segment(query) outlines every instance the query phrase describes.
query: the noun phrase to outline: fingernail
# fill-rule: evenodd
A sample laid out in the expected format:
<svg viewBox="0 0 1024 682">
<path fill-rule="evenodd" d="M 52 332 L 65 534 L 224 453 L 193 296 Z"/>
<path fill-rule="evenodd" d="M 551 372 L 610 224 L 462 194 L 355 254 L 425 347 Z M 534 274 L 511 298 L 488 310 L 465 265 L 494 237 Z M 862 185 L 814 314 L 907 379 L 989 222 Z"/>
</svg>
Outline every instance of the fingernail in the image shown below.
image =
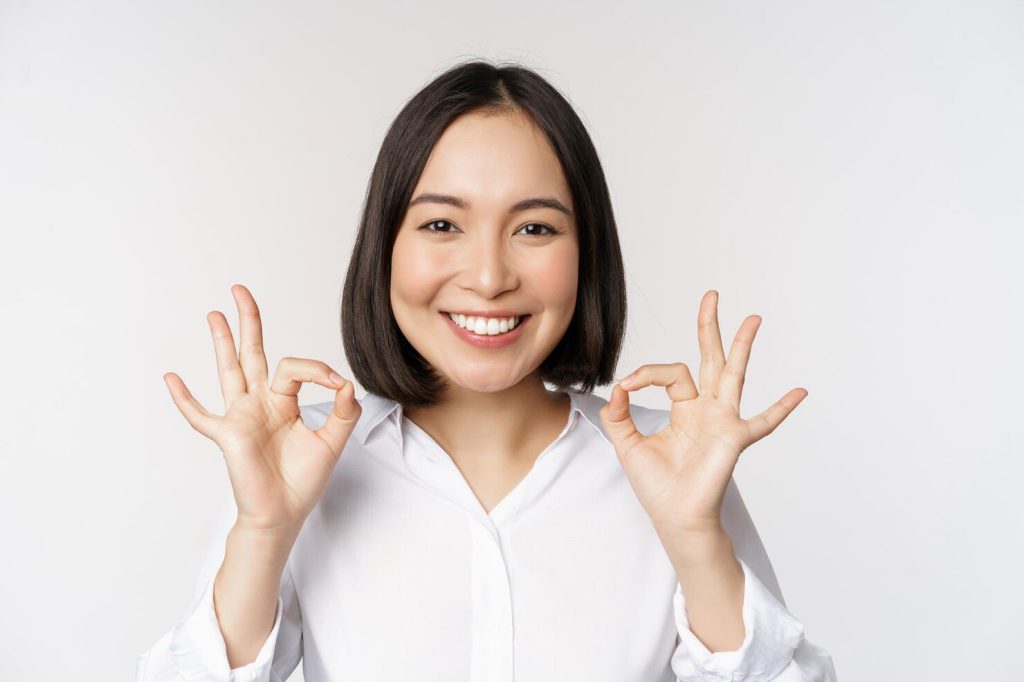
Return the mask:
<svg viewBox="0 0 1024 682">
<path fill-rule="evenodd" d="M 335 383 L 341 385 L 344 381 L 342 377 L 334 372 L 330 372 L 329 378 Z"/>
<path fill-rule="evenodd" d="M 635 378 L 635 373 L 632 373 L 621 379 L 619 383 L 623 385 L 631 383 Z"/>
</svg>

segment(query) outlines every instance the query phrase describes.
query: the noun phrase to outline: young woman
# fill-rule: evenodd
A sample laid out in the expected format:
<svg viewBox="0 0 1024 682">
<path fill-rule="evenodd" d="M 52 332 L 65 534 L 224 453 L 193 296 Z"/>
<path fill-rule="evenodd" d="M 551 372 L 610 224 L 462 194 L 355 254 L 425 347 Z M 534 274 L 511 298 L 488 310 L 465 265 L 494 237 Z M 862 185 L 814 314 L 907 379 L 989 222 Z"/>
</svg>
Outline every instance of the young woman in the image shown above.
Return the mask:
<svg viewBox="0 0 1024 682">
<path fill-rule="evenodd" d="M 316 359 L 284 358 L 269 377 L 257 304 L 245 286 L 231 287 L 239 314 L 240 347 L 220 311 L 208 314 L 227 412 L 219 417 L 202 408 L 175 373 L 164 375 L 173 400 L 188 422 L 223 451 L 233 491 L 186 617 L 139 659 L 137 679 L 285 680 L 302 659 L 306 682 L 359 680 L 647 682 L 665 680 L 834 680 L 830 655 L 804 638 L 802 625 L 787 611 L 770 562 L 731 476 L 742 451 L 774 430 L 807 394 L 797 387 L 751 420 L 738 416 L 744 371 L 760 317 L 747 317 L 725 357 L 717 321 L 717 292 L 707 291 L 697 313 L 701 360 L 697 383 L 684 363 L 644 365 L 614 386 L 608 402 L 590 392 L 612 382 L 626 321 L 624 270 L 608 191 L 594 145 L 571 106 L 546 80 L 526 68 L 473 61 L 443 73 L 407 103 L 385 137 L 372 177 L 344 289 L 341 319 L 346 357 L 366 396 L 356 400 L 353 384 Z M 666 387 L 672 406 L 659 411 L 630 404 L 627 392 L 653 385 Z M 300 406 L 296 396 L 305 381 L 337 390 L 333 402 Z"/>
</svg>

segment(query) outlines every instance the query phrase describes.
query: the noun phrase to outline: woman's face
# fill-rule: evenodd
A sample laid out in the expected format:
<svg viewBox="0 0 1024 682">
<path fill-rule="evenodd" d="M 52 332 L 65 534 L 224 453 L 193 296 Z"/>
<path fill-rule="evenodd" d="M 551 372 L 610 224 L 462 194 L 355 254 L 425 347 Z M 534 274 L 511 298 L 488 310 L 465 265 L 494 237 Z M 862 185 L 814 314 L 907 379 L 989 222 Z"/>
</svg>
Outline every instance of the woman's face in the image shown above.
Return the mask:
<svg viewBox="0 0 1024 682">
<path fill-rule="evenodd" d="M 441 374 L 453 384 L 472 391 L 493 392 L 512 386 L 534 371 L 563 337 L 574 312 L 578 282 L 578 238 L 570 192 L 557 157 L 542 132 L 521 115 L 468 113 L 455 120 L 440 137 L 415 188 L 393 248 L 390 299 L 397 323 L 410 344 Z M 450 312 L 483 319 L 471 329 L 460 329 L 449 317 Z M 502 318 L 516 316 L 519 326 L 505 333 Z M 545 200 L 516 206 L 531 199 Z"/>
</svg>

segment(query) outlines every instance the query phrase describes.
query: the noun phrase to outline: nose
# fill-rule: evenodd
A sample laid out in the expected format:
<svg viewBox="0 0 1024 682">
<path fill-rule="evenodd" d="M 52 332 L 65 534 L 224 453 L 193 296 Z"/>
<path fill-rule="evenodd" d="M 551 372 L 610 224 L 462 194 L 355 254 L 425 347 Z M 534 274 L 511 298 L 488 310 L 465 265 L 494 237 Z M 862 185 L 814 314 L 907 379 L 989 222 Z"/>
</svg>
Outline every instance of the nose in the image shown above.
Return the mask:
<svg viewBox="0 0 1024 682">
<path fill-rule="evenodd" d="M 463 286 L 474 291 L 481 297 L 489 300 L 497 297 L 506 291 L 514 290 L 520 284 L 516 265 L 508 244 L 504 243 L 501 230 L 491 230 L 485 235 L 481 234 L 466 254 L 468 260 L 464 269 Z"/>
</svg>

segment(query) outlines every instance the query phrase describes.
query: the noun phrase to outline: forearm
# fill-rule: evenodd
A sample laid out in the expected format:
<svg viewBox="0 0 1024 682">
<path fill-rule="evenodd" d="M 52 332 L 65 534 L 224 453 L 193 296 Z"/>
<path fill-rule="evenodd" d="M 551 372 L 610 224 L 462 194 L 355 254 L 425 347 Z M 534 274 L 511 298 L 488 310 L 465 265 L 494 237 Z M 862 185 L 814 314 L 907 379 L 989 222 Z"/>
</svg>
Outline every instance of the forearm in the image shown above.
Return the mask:
<svg viewBox="0 0 1024 682">
<path fill-rule="evenodd" d="M 241 529 L 236 526 L 231 529 L 227 537 L 225 556 L 214 582 L 214 607 L 225 644 L 230 667 L 234 669 L 253 662 L 273 628 L 281 578 L 296 535 L 292 533 L 280 534 Z"/>
<path fill-rule="evenodd" d="M 744 586 L 743 571 L 735 556 L 731 540 L 723 528 L 714 531 L 695 533 L 658 533 L 675 570 L 685 599 L 686 613 L 690 628 L 709 651 L 735 651 L 742 645 L 745 634 L 742 613 Z"/>
</svg>

